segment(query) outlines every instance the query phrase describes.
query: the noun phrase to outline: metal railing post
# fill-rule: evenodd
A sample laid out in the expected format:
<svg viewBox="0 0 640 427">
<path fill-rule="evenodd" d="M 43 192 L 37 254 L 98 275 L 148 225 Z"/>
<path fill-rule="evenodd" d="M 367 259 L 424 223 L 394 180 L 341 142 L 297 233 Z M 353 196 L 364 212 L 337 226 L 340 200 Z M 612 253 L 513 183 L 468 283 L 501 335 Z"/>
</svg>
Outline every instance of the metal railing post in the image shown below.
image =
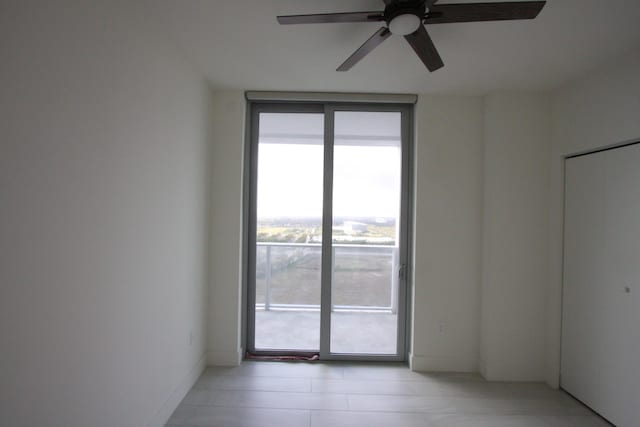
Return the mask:
<svg viewBox="0 0 640 427">
<path fill-rule="evenodd" d="M 265 311 L 268 311 L 270 309 L 271 301 L 271 245 L 266 245 L 266 254 L 265 277 Z"/>
</svg>

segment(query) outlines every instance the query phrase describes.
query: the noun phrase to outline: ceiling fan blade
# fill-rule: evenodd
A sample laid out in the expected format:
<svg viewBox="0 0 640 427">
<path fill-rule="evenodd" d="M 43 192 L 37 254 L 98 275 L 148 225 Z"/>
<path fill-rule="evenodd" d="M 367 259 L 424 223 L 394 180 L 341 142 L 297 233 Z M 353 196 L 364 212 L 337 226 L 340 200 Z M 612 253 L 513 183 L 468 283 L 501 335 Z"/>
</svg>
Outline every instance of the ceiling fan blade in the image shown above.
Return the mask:
<svg viewBox="0 0 640 427">
<path fill-rule="evenodd" d="M 382 27 L 375 33 L 361 46 L 345 61 L 337 68 L 337 71 L 347 71 L 353 67 L 358 62 L 390 36 L 391 32 L 386 27 Z"/>
<path fill-rule="evenodd" d="M 426 66 L 428 70 L 432 72 L 445 66 L 431 38 L 422 24 L 414 33 L 404 36 L 418 56 Z"/>
<path fill-rule="evenodd" d="M 532 19 L 536 17 L 544 6 L 547 1 L 525 1 L 521 2 L 502 2 L 484 3 L 450 4 L 434 5 L 430 10 L 424 24 L 456 23 L 461 22 L 494 21 L 505 20 Z"/>
<path fill-rule="evenodd" d="M 301 24 L 324 23 L 336 23 L 359 22 L 378 22 L 384 20 L 384 14 L 380 11 L 371 11 L 367 12 L 334 13 L 302 15 L 295 15 L 277 16 L 278 22 L 283 25 L 290 24 Z"/>
</svg>

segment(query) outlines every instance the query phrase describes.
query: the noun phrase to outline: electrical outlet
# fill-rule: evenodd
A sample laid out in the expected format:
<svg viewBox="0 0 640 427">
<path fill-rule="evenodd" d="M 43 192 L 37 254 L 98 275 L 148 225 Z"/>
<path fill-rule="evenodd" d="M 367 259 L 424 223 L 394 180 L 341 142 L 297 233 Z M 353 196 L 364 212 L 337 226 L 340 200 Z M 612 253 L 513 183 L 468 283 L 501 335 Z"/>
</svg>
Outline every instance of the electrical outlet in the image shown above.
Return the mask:
<svg viewBox="0 0 640 427">
<path fill-rule="evenodd" d="M 445 322 L 440 322 L 439 325 L 439 333 L 442 335 L 444 335 L 445 331 Z"/>
</svg>

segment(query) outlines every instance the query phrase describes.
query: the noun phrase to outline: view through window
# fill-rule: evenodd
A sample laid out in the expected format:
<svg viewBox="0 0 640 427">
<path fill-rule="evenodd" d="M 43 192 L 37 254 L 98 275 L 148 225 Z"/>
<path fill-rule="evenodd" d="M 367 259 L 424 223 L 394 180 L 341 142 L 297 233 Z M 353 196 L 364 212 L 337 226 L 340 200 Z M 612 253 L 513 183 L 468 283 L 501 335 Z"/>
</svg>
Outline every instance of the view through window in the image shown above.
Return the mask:
<svg viewBox="0 0 640 427">
<path fill-rule="evenodd" d="M 321 328 L 331 330 L 326 345 L 333 354 L 398 355 L 399 298 L 401 254 L 402 146 L 402 116 L 400 111 L 335 111 L 333 116 L 332 163 L 325 165 L 325 113 L 260 112 L 258 124 L 255 211 L 254 303 L 253 346 L 255 351 L 318 352 L 321 347 Z M 321 317 L 323 286 L 323 250 L 331 252 L 331 264 L 324 266 L 331 297 L 324 303 L 330 305 L 330 318 L 323 324 Z M 323 209 L 328 202 L 332 208 L 330 245 L 323 245 Z M 324 194 L 324 179 L 330 172 L 332 194 Z"/>
</svg>

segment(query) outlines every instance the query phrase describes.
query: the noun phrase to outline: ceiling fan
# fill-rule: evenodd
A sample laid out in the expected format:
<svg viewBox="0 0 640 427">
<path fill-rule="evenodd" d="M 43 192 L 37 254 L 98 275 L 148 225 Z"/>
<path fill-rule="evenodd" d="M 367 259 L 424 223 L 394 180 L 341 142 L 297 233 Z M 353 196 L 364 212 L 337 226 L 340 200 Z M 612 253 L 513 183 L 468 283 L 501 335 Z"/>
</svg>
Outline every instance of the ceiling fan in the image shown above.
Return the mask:
<svg viewBox="0 0 640 427">
<path fill-rule="evenodd" d="M 535 19 L 547 1 L 529 1 L 451 4 L 435 4 L 438 0 L 383 0 L 386 6 L 383 11 L 379 11 L 277 16 L 279 24 L 341 23 L 354 22 L 386 22 L 372 36 L 338 67 L 336 71 L 347 71 L 385 40 L 392 35 L 403 35 L 430 72 L 445 66 L 424 25 L 448 23 L 527 19 Z"/>
</svg>

